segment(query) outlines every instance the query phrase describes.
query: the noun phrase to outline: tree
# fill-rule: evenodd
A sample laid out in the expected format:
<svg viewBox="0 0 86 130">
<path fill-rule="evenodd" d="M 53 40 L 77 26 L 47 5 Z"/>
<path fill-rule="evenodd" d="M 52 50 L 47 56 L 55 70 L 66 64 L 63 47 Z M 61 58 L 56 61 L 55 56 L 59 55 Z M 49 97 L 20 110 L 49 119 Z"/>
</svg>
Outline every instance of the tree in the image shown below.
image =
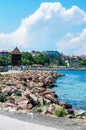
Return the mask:
<svg viewBox="0 0 86 130">
<path fill-rule="evenodd" d="M 61 59 L 61 58 L 56 57 L 54 58 L 50 58 L 50 62 L 51 66 L 57 66 L 64 65 L 64 63 Z"/>
<path fill-rule="evenodd" d="M 78 62 L 80 62 L 80 65 L 86 67 L 86 59 L 82 59 Z"/>
<path fill-rule="evenodd" d="M 45 65 L 45 63 L 49 64 L 50 63 L 50 59 L 46 56 L 42 54 L 40 54 L 38 55 L 33 57 L 34 59 L 34 63 L 37 64 Z"/>
<path fill-rule="evenodd" d="M 33 62 L 33 58 L 31 54 L 32 53 L 26 52 L 22 52 L 21 57 L 21 61 L 22 65 L 27 65 L 25 64 L 32 65 L 34 61 Z"/>
<path fill-rule="evenodd" d="M 2 66 L 6 66 L 7 64 L 7 58 L 2 56 L 0 56 L 0 65 Z"/>
<path fill-rule="evenodd" d="M 7 58 L 7 64 L 10 65 L 11 65 L 11 54 L 9 54 Z"/>
</svg>

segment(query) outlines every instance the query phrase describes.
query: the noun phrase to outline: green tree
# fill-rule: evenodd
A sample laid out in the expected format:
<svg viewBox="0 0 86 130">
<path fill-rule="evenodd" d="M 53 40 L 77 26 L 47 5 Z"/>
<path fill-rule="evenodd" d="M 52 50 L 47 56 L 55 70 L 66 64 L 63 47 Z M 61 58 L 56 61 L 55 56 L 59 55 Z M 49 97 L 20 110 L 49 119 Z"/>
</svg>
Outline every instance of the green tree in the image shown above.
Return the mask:
<svg viewBox="0 0 86 130">
<path fill-rule="evenodd" d="M 6 66 L 7 64 L 7 58 L 2 56 L 0 56 L 0 65 L 2 66 Z"/>
<path fill-rule="evenodd" d="M 11 65 L 11 54 L 9 54 L 7 58 L 7 64 L 10 65 Z"/>
<path fill-rule="evenodd" d="M 21 57 L 21 64 L 24 65 L 29 64 L 27 65 L 32 65 L 34 62 L 33 58 L 31 54 L 32 53 L 26 52 L 22 52 Z"/>
<path fill-rule="evenodd" d="M 57 57 L 53 58 L 50 58 L 50 62 L 51 66 L 57 66 L 64 65 L 64 62 L 60 59 L 62 58 L 58 58 Z"/>
<path fill-rule="evenodd" d="M 86 59 L 80 59 L 79 61 L 81 66 L 82 66 L 86 67 Z"/>
<path fill-rule="evenodd" d="M 50 59 L 46 56 L 42 54 L 40 54 L 38 55 L 33 57 L 34 59 L 34 63 L 37 64 L 45 65 L 46 63 L 49 64 L 50 63 Z"/>
</svg>

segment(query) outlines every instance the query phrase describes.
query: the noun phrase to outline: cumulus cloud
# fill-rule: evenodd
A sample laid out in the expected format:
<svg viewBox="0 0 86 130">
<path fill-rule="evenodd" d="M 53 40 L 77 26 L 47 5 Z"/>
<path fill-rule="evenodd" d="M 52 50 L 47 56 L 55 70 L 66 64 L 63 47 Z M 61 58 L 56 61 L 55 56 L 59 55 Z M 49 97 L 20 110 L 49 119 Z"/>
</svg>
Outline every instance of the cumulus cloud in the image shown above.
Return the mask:
<svg viewBox="0 0 86 130">
<path fill-rule="evenodd" d="M 72 44 L 76 47 L 75 43 L 73 43 L 73 38 L 72 37 L 72 33 L 69 33 L 71 29 L 74 33 L 75 29 L 79 26 L 83 26 L 81 25 L 86 24 L 86 13 L 78 7 L 76 6 L 74 6 L 69 9 L 67 9 L 60 4 L 62 3 L 56 2 L 44 2 L 46 3 L 42 3 L 38 9 L 31 15 L 23 19 L 19 28 L 13 32 L 9 34 L 0 34 L 0 49 L 4 48 L 8 49 L 12 46 L 14 47 L 16 46 L 21 47 L 21 45 L 23 49 L 32 50 L 32 49 L 36 50 L 58 50 L 58 49 L 62 51 L 68 53 L 64 50 L 67 50 L 67 48 L 71 48 Z M 67 43 L 65 43 L 65 39 L 63 39 L 65 36 L 66 33 L 66 37 Z M 78 38 L 80 40 L 78 40 L 79 44 L 80 42 L 82 43 L 82 39 Z M 77 50 L 79 45 L 78 43 L 77 46 Z M 69 40 L 69 44 L 67 39 L 68 38 Z M 73 52 L 74 50 L 69 49 Z M 69 38 L 70 36 L 72 39 L 69 39 Z M 71 45 L 70 42 L 71 40 L 72 40 Z M 76 33 L 78 33 L 77 30 Z M 81 35 L 78 36 L 81 37 Z M 58 40 L 58 44 L 57 42 Z M 56 48 L 57 45 L 57 49 Z"/>
<path fill-rule="evenodd" d="M 60 51 L 66 53 L 64 54 L 68 54 L 75 55 L 73 54 L 78 55 L 86 55 L 86 28 L 84 29 L 83 30 L 77 37 L 73 37 L 69 39 L 63 40 L 61 40 L 57 42 L 57 46 L 59 50 Z"/>
<path fill-rule="evenodd" d="M 64 36 L 68 37 L 72 37 L 73 35 L 73 34 L 69 32 Z"/>
</svg>

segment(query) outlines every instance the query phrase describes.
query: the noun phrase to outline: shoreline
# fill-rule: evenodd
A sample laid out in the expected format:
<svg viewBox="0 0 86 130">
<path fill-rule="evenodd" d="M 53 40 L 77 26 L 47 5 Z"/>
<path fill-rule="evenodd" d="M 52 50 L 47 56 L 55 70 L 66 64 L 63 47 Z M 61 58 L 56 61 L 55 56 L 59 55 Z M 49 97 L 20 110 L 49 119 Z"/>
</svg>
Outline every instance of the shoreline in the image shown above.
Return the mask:
<svg viewBox="0 0 86 130">
<path fill-rule="evenodd" d="M 23 70 L 26 71 L 28 70 L 29 71 L 33 70 L 31 71 L 36 71 L 34 70 L 39 71 L 47 71 L 58 70 L 56 71 L 61 70 L 71 70 L 72 72 L 72 70 L 76 71 L 81 70 L 82 71 L 86 71 L 86 68 L 74 68 L 68 67 L 64 68 L 60 68 L 56 67 L 58 68 L 54 67 L 49 68 L 51 67 L 45 67 L 39 68 L 40 67 L 36 68 L 30 68 Z M 14 73 L 18 73 L 24 71 L 22 70 L 9 70 L 7 71 L 3 72 L 5 71 L 0 71 L 1 74 L 6 74 L 9 73 L 7 74 Z"/>
<path fill-rule="evenodd" d="M 28 70 L 43 70 L 47 71 L 56 70 L 77 70 L 75 71 L 79 70 L 83 70 L 86 71 L 86 68 L 51 68 L 47 67 L 49 68 L 44 67 L 42 68 L 32 68 Z"/>
<path fill-rule="evenodd" d="M 41 119 L 41 123 L 43 123 L 43 121 L 44 121 L 44 124 L 42 125 L 48 125 L 46 124 L 47 120 L 49 120 L 48 124 L 50 122 L 51 122 L 50 120 L 52 120 L 53 123 L 55 124 L 55 121 L 54 123 L 55 119 L 57 123 L 58 122 L 57 124 L 56 122 L 57 127 L 59 124 L 58 123 L 60 123 L 60 124 L 63 128 L 64 125 L 68 127 L 71 126 L 72 128 L 76 128 L 73 130 L 76 130 L 77 127 L 77 130 L 78 130 L 79 126 L 80 128 L 83 127 L 82 124 L 85 125 L 85 129 L 86 127 L 86 120 L 78 118 L 80 119 L 77 118 L 75 119 L 70 119 L 67 117 L 52 117 L 52 115 L 40 114 L 42 113 L 38 114 L 40 113 L 33 113 L 35 112 L 32 113 L 31 111 L 32 114 L 29 113 L 29 110 L 27 114 L 27 110 L 26 112 L 20 109 L 20 111 L 15 111 L 15 110 L 13 107 L 12 109 L 10 105 L 9 107 L 3 110 L 3 109 L 0 110 L 0 114 L 4 114 L 8 116 L 11 114 L 12 115 L 13 113 L 13 117 L 14 119 L 16 115 L 17 119 L 19 115 L 21 120 L 21 116 L 23 115 L 24 116 L 24 120 L 26 115 L 28 116 L 29 115 L 32 120 L 33 116 L 32 115 L 34 114 L 34 117 L 36 120 L 37 121 L 36 117 L 37 119 L 37 116 L 39 120 L 39 117 Z M 12 73 L 12 72 L 16 74 L 16 71 L 11 71 L 9 72 Z M 19 73 L 21 73 L 21 71 L 17 71 Z M 40 121 L 38 120 L 38 124 Z M 65 124 L 63 123 L 65 120 Z M 43 120 L 43 117 L 45 119 Z M 52 125 L 50 126 L 54 125 L 51 123 Z M 82 112 L 81 114 L 83 114 Z M 73 124 L 72 122 L 73 120 Z M 67 130 L 66 128 L 65 130 Z M 80 130 L 82 130 L 81 128 Z M 68 125 L 70 126 L 67 126 Z"/>
</svg>

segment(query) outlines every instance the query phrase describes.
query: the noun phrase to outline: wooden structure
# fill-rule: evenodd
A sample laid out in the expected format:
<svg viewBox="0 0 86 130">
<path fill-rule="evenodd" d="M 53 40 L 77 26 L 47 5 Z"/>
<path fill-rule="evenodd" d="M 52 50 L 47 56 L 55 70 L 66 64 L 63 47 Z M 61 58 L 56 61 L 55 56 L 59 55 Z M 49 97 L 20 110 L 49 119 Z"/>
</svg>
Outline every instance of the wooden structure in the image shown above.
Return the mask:
<svg viewBox="0 0 86 130">
<path fill-rule="evenodd" d="M 21 64 L 21 54 L 20 50 L 16 47 L 12 52 L 11 54 L 12 56 L 12 66 L 20 66 Z"/>
</svg>

